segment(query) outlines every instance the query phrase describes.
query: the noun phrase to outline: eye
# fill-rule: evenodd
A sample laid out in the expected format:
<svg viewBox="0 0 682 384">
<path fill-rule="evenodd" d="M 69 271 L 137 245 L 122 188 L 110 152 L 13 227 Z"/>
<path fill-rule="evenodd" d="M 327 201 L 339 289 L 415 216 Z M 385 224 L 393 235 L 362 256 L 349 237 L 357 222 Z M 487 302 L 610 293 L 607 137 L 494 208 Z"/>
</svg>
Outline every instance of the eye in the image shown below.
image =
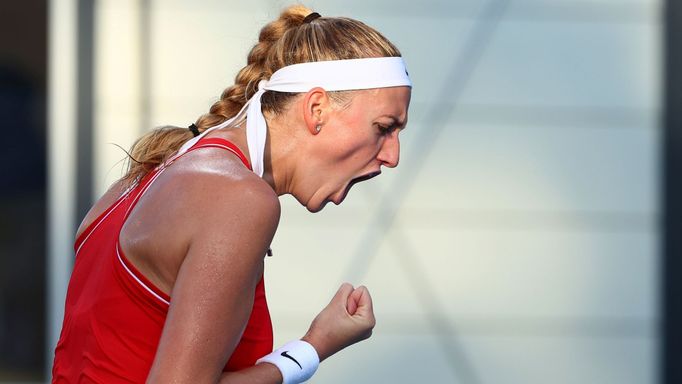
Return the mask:
<svg viewBox="0 0 682 384">
<path fill-rule="evenodd" d="M 387 125 L 377 124 L 377 127 L 380 133 L 383 135 L 392 133 L 396 128 L 396 124 Z"/>
</svg>

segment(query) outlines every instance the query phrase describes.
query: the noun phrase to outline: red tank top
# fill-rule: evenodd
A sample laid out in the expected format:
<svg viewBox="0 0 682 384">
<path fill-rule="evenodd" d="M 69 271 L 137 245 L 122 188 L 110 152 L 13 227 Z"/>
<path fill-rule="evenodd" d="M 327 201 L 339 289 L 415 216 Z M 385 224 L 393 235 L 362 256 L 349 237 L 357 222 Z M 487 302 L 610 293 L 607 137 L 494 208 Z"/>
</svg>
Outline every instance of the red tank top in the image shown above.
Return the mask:
<svg viewBox="0 0 682 384">
<path fill-rule="evenodd" d="M 66 297 L 65 313 L 61 334 L 56 348 L 52 376 L 52 383 L 142 383 L 146 380 L 157 349 L 171 299 L 168 295 L 156 287 L 127 260 L 118 242 L 120 230 L 133 207 L 154 181 L 173 160 L 151 172 L 125 193 L 96 219 L 77 239 L 75 245 L 76 257 Z M 263 277 L 256 288 L 252 312 L 238 345 L 226 364 L 224 371 L 238 370 L 254 365 L 256 360 L 272 351 L 273 337 L 271 321 L 266 301 Z M 238 147 L 226 140 L 217 138 L 208 138 L 200 140 L 190 151 L 209 147 L 220 148 L 234 152 L 250 170 L 249 163 Z"/>
</svg>

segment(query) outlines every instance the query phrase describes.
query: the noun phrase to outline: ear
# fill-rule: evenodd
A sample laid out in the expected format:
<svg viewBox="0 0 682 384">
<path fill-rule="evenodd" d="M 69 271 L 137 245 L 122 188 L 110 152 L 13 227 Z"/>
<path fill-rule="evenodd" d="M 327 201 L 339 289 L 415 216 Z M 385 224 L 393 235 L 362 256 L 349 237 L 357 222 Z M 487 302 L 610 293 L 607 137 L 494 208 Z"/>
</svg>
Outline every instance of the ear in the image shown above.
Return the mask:
<svg viewBox="0 0 682 384">
<path fill-rule="evenodd" d="M 315 87 L 306 93 L 303 99 L 302 107 L 304 120 L 307 128 L 311 134 L 315 135 L 319 133 L 317 127 L 324 124 L 328 114 L 330 106 L 330 100 L 326 91 L 320 87 Z"/>
</svg>

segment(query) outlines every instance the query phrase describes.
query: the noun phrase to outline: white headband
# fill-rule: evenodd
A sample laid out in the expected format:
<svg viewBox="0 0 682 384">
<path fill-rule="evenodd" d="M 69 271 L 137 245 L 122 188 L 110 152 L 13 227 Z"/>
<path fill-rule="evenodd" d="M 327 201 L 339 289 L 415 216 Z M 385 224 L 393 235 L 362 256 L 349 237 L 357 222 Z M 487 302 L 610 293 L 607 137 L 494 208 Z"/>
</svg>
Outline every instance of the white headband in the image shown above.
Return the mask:
<svg viewBox="0 0 682 384">
<path fill-rule="evenodd" d="M 293 93 L 306 92 L 315 87 L 320 87 L 328 91 L 356 90 L 402 86 L 412 86 L 402 57 L 382 57 L 380 58 L 368 58 L 300 63 L 284 67 L 276 71 L 269 80 L 262 80 L 259 84 L 259 89 L 247 102 L 239 113 L 232 118 L 218 125 L 205 130 L 202 134 L 185 143 L 174 157 L 178 156 L 185 152 L 210 131 L 228 126 L 248 116 L 246 129 L 249 154 L 253 171 L 262 177 L 264 169 L 263 161 L 267 130 L 267 126 L 261 108 L 261 97 L 267 90 Z"/>
</svg>

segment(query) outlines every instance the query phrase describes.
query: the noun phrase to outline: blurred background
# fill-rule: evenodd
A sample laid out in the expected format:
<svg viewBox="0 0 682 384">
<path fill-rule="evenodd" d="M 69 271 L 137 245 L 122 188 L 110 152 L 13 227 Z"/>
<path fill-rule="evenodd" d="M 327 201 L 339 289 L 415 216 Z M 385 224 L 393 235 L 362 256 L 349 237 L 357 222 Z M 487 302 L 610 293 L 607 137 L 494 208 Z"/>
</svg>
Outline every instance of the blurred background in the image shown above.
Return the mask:
<svg viewBox="0 0 682 384">
<path fill-rule="evenodd" d="M 462 0 L 401 1 L 313 0 L 303 3 L 324 16 L 349 16 L 377 28 L 401 49 L 414 84 L 408 129 L 402 135 L 401 165 L 378 178 L 355 186 L 343 205 L 312 215 L 289 197 L 282 197 L 282 220 L 266 265 L 266 283 L 277 345 L 301 336 L 343 280 L 370 287 L 378 321 L 373 337 L 325 361 L 311 383 L 454 383 L 461 384 L 596 383 L 601 384 L 680 383 L 682 373 L 676 362 L 682 350 L 677 323 L 682 305 L 672 300 L 682 285 L 672 277 L 679 276 L 680 241 L 674 237 L 682 218 L 679 201 L 680 133 L 682 90 L 682 6 L 673 0 Z M 49 379 L 53 350 L 61 325 L 64 298 L 73 258 L 73 233 L 89 206 L 123 173 L 124 152 L 141 133 L 160 125 L 188 126 L 216 100 L 243 65 L 260 28 L 290 3 L 285 1 L 169 0 L 30 0 L 0 4 L 0 115 L 3 127 L 0 188 L 0 382 L 43 382 Z"/>
</svg>

